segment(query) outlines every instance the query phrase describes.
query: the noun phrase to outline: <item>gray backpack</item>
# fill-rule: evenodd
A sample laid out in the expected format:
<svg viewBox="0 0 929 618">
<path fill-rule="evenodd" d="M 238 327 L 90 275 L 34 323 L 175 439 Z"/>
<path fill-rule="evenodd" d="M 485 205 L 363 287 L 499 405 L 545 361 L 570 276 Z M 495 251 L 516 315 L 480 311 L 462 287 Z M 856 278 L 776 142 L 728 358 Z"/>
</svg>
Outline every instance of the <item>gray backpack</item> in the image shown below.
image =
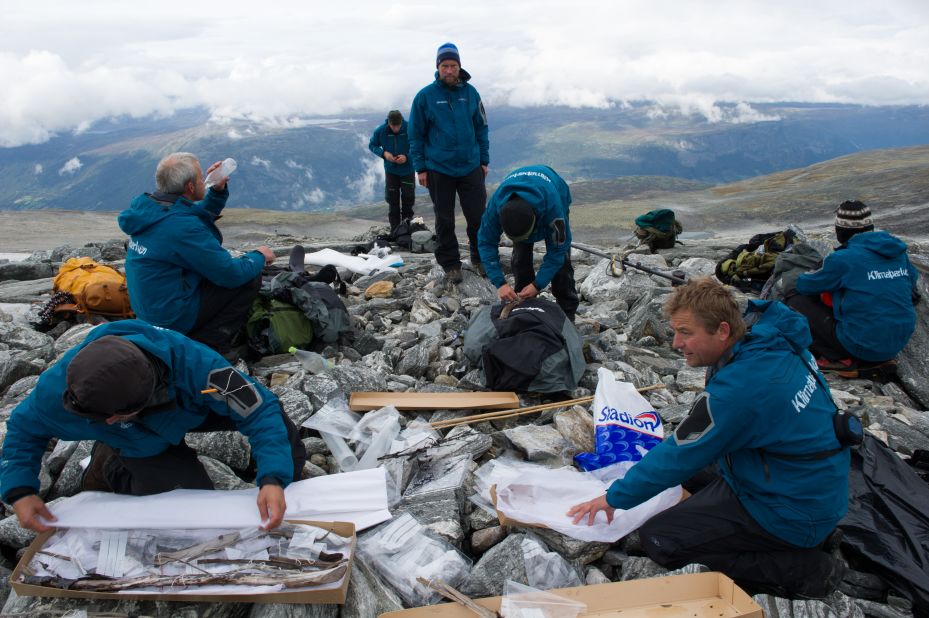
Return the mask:
<svg viewBox="0 0 929 618">
<path fill-rule="evenodd" d="M 411 234 L 411 246 L 410 251 L 413 253 L 434 253 L 436 246 L 436 237 L 434 233 L 428 230 L 419 230 Z"/>
</svg>

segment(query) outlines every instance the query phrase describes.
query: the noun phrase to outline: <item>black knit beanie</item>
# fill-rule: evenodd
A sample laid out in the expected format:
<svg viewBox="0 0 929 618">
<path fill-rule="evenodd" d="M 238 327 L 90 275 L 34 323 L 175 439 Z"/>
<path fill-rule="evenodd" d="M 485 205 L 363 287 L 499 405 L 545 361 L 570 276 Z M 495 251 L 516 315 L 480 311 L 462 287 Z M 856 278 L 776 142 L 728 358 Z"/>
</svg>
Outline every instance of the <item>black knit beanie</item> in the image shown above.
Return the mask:
<svg viewBox="0 0 929 618">
<path fill-rule="evenodd" d="M 499 220 L 504 233 L 512 240 L 523 240 L 530 235 L 533 230 L 535 223 L 535 213 L 531 205 L 524 200 L 518 197 L 513 197 L 501 207 Z"/>
<path fill-rule="evenodd" d="M 149 402 L 156 385 L 155 369 L 145 353 L 134 344 L 118 336 L 107 335 L 88 343 L 70 361 L 66 372 L 67 388 L 63 396 L 63 405 L 68 411 L 83 417 L 103 420 L 113 415 L 130 414 L 141 410 Z"/>
<path fill-rule="evenodd" d="M 858 233 L 873 231 L 874 227 L 871 218 L 871 212 L 868 206 L 862 202 L 858 201 L 845 201 L 835 210 L 835 225 L 836 237 L 840 244 L 846 244 L 851 237 Z"/>
</svg>

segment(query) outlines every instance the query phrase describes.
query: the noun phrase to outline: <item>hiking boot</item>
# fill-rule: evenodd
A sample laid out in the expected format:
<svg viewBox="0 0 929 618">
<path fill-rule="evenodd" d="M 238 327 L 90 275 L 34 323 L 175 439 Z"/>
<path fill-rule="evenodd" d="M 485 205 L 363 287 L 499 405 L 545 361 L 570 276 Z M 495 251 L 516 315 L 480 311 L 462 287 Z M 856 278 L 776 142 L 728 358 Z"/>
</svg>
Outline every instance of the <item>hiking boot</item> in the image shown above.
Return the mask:
<svg viewBox="0 0 929 618">
<path fill-rule="evenodd" d="M 115 455 L 115 451 L 109 446 L 102 442 L 96 441 L 92 450 L 90 461 L 81 478 L 81 491 L 93 491 L 112 492 L 113 490 L 105 476 L 105 468 L 111 457 Z"/>
<path fill-rule="evenodd" d="M 851 371 L 856 369 L 856 363 L 852 358 L 848 358 L 836 360 L 831 360 L 824 358 L 818 358 L 816 360 L 818 368 L 822 371 Z"/>
<path fill-rule="evenodd" d="M 446 280 L 450 283 L 454 284 L 458 284 L 463 281 L 463 277 L 462 272 L 460 267 L 456 268 L 453 268 L 446 271 Z"/>
</svg>

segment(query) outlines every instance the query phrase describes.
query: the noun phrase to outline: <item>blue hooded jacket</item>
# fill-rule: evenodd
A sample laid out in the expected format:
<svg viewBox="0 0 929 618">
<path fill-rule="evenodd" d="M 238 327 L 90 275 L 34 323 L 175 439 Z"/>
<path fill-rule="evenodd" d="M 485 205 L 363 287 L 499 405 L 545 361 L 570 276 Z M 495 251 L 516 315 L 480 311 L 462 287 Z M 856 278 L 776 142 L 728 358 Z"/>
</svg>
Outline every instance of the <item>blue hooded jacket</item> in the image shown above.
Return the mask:
<svg viewBox="0 0 929 618">
<path fill-rule="evenodd" d="M 820 270 L 802 275 L 797 279 L 796 288 L 799 293 L 809 295 L 831 291 L 833 311 L 836 322 L 836 336 L 848 352 L 858 359 L 875 362 L 892 359 L 905 347 L 915 329 L 916 315 L 912 302 L 912 291 L 917 282 L 918 274 L 908 257 L 906 244 L 885 231 L 861 232 L 851 237 L 846 245 L 827 256 Z"/>
<path fill-rule="evenodd" d="M 470 75 L 462 68 L 459 75 L 461 81 L 450 89 L 435 75 L 435 81 L 419 91 L 413 101 L 409 118 L 409 134 L 411 155 L 416 172 L 435 171 L 454 177 L 466 176 L 479 166 L 489 164 L 489 143 L 487 119 L 480 96 L 475 88 L 468 83 Z"/>
<path fill-rule="evenodd" d="M 488 279 L 499 289 L 506 281 L 499 262 L 499 242 L 503 232 L 499 219 L 501 207 L 515 195 L 532 205 L 535 215 L 535 226 L 530 236 L 522 243 L 531 244 L 543 240 L 546 244 L 546 253 L 534 283 L 539 292 L 548 285 L 564 263 L 565 255 L 569 252 L 572 239 L 569 222 L 569 208 L 572 200 L 569 188 L 562 178 L 549 167 L 540 165 L 520 168 L 510 173 L 499 186 L 491 198 L 483 215 L 478 235 L 478 247 Z"/>
<path fill-rule="evenodd" d="M 626 510 L 677 484 L 717 460 L 721 474 L 750 515 L 769 533 L 799 547 L 816 547 L 835 527 L 847 511 L 850 455 L 847 448 L 823 459 L 785 459 L 773 454 L 807 455 L 839 448 L 831 419 L 836 412 L 829 390 L 807 348 L 812 340 L 805 318 L 779 302 L 750 301 L 745 315 L 759 318 L 746 336 L 732 347 L 729 359 L 709 377 L 707 386 L 673 434 L 655 447 L 620 480 L 613 483 L 606 494 L 609 505 Z"/>
<path fill-rule="evenodd" d="M 384 168 L 386 173 L 402 176 L 407 176 L 413 173 L 414 169 L 410 154 L 410 148 L 408 136 L 408 121 L 403 120 L 398 133 L 394 133 L 386 121 L 374 131 L 368 145 L 370 152 L 383 159 L 385 150 L 394 155 L 407 155 L 407 161 L 401 165 L 384 159 Z"/>
<path fill-rule="evenodd" d="M 205 279 L 220 287 L 233 288 L 241 286 L 260 275 L 265 263 L 263 255 L 254 250 L 235 259 L 221 246 L 222 236 L 215 223 L 223 209 L 229 194 L 227 189 L 215 192 L 211 187 L 202 201 L 192 202 L 182 197 L 171 203 L 160 201 L 146 193 L 135 198 L 129 208 L 119 213 L 118 222 L 120 227 L 130 238 L 125 266 L 131 305 L 138 317 L 152 324 L 173 329 L 183 333 L 189 332 L 195 323 L 200 304 L 200 284 Z"/>
<path fill-rule="evenodd" d="M 255 386 L 262 403 L 244 418 L 231 409 L 223 398 L 200 392 L 207 388 L 209 372 L 230 367 L 229 363 L 213 350 L 171 330 L 152 326 L 139 320 L 125 320 L 100 325 L 90 332 L 83 343 L 69 350 L 60 360 L 41 375 L 33 391 L 10 415 L 0 463 L 0 493 L 5 501 L 12 489 L 31 488 L 37 492 L 40 486 L 39 475 L 42 457 L 50 440 L 54 437 L 64 440 L 100 440 L 127 457 L 150 457 L 180 443 L 188 432 L 201 424 L 210 412 L 232 418 L 239 430 L 247 437 L 258 467 L 257 478 L 274 477 L 285 486 L 293 480 L 294 467 L 291 450 L 278 399 L 265 388 L 246 377 Z M 63 405 L 63 394 L 67 387 L 67 367 L 78 351 L 90 342 L 106 335 L 121 336 L 162 361 L 167 366 L 169 391 L 178 403 L 176 408 L 142 415 L 131 420 L 110 425 L 85 419 L 67 411 Z"/>
</svg>

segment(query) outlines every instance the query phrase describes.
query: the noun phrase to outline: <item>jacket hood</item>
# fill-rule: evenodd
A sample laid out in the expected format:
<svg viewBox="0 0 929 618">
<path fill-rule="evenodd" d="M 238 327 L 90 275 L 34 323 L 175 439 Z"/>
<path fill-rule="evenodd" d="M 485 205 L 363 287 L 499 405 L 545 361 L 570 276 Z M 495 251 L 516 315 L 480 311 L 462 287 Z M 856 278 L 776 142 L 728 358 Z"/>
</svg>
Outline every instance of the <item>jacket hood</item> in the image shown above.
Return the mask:
<svg viewBox="0 0 929 618">
<path fill-rule="evenodd" d="M 470 74 L 463 68 L 461 68 L 459 74 L 459 78 L 461 83 L 467 83 L 471 78 Z M 437 85 L 444 86 L 444 83 L 440 81 L 439 77 L 439 73 L 436 69 L 434 76 Z"/>
<path fill-rule="evenodd" d="M 812 338 L 806 318 L 777 301 L 761 301 L 753 300 L 748 302 L 744 315 L 745 320 L 750 329 L 740 344 L 744 349 L 760 349 L 779 346 L 782 338 L 788 341 L 795 350 L 806 350 L 812 342 Z"/>
<path fill-rule="evenodd" d="M 857 248 L 867 250 L 886 258 L 894 258 L 906 252 L 907 247 L 904 242 L 885 231 L 875 231 L 871 232 L 865 232 L 854 235 L 848 242 L 847 246 L 851 248 Z"/>
<path fill-rule="evenodd" d="M 182 198 L 173 204 L 169 204 L 155 200 L 151 195 L 146 193 L 135 198 L 128 209 L 122 211 L 118 217 L 118 224 L 122 231 L 128 235 L 134 235 L 139 233 L 167 218 L 175 216 L 195 216 L 203 218 L 207 223 L 212 222 L 213 217 L 202 208 L 197 207 L 194 203 Z"/>
</svg>

